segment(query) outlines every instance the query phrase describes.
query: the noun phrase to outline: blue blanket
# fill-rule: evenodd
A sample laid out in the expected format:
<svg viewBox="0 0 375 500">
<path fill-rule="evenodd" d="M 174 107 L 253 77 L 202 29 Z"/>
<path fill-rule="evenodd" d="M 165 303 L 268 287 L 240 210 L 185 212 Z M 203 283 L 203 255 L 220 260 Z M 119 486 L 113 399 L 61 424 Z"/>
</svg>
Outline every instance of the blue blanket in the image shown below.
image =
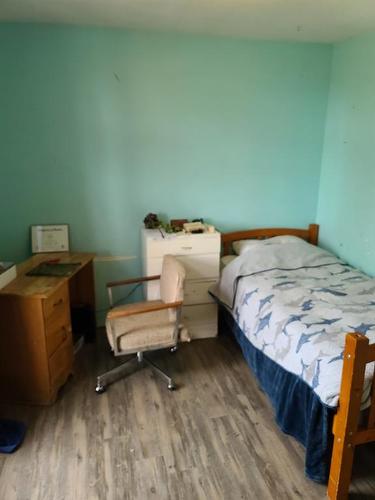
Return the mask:
<svg viewBox="0 0 375 500">
<path fill-rule="evenodd" d="M 220 307 L 219 322 L 219 333 L 232 333 L 240 346 L 247 362 L 259 381 L 261 387 L 269 397 L 275 411 L 275 417 L 279 426 L 284 432 L 293 436 L 306 448 L 305 463 L 305 473 L 308 478 L 320 483 L 327 483 L 328 479 L 333 437 L 331 430 L 335 410 L 323 404 L 311 388 L 299 377 L 287 371 L 252 345 L 230 314 L 224 307 Z"/>
</svg>

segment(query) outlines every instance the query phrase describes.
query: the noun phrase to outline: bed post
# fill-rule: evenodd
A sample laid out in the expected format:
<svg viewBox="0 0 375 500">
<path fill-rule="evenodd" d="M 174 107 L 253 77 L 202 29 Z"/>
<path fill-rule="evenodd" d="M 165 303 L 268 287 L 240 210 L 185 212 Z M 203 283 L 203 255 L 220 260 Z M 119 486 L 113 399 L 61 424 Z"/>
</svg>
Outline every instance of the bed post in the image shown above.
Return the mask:
<svg viewBox="0 0 375 500">
<path fill-rule="evenodd" d="M 335 417 L 333 426 L 334 440 L 327 494 L 331 500 L 343 500 L 347 499 L 350 485 L 355 445 L 355 436 L 357 432 L 366 365 L 369 339 L 362 334 L 354 333 L 350 333 L 346 337 L 343 368 L 339 401 L 339 407 Z"/>
<path fill-rule="evenodd" d="M 232 242 L 225 239 L 225 235 L 222 235 L 223 253 L 223 255 L 229 255 L 233 252 L 231 252 L 231 248 Z"/>
<path fill-rule="evenodd" d="M 309 233 L 309 243 L 316 245 L 318 244 L 319 226 L 318 224 L 310 224 L 309 227 L 308 231 Z"/>
<path fill-rule="evenodd" d="M 371 395 L 371 404 L 368 421 L 368 428 L 371 429 L 375 428 L 375 378 L 373 381 Z"/>
</svg>

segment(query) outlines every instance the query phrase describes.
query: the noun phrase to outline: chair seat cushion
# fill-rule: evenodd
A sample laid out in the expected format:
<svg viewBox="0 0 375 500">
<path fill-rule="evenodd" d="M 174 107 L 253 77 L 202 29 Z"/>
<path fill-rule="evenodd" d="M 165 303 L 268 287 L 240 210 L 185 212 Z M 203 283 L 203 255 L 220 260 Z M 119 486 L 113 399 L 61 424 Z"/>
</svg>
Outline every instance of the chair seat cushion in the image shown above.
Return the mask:
<svg viewBox="0 0 375 500">
<path fill-rule="evenodd" d="M 113 336 L 117 342 L 117 349 L 124 353 L 156 349 L 171 346 L 175 344 L 174 337 L 175 322 L 176 314 L 174 310 L 168 309 L 139 314 L 136 313 L 153 304 L 158 304 L 162 305 L 163 301 L 148 301 L 116 307 L 111 311 L 125 311 L 133 314 L 129 316 L 110 319 L 107 318 L 106 325 L 108 340 L 113 350 Z"/>
</svg>

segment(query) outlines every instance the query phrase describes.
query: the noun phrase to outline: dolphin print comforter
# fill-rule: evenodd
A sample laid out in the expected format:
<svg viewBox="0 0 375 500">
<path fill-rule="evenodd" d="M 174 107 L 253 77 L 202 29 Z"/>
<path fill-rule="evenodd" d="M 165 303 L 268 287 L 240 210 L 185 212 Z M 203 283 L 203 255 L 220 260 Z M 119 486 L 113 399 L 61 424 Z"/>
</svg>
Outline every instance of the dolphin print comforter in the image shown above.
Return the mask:
<svg viewBox="0 0 375 500">
<path fill-rule="evenodd" d="M 340 388 L 346 332 L 355 331 L 368 336 L 371 343 L 375 342 L 375 280 L 344 263 L 330 253 L 294 237 L 277 237 L 262 242 L 237 258 L 224 268 L 220 281 L 212 291 L 213 295 L 228 308 L 240 328 L 251 344 L 286 370 L 298 376 L 310 386 L 323 404 L 333 408 L 337 406 Z M 370 383 L 374 366 L 368 365 L 366 376 L 366 385 L 362 400 L 363 408 L 369 404 Z"/>
</svg>

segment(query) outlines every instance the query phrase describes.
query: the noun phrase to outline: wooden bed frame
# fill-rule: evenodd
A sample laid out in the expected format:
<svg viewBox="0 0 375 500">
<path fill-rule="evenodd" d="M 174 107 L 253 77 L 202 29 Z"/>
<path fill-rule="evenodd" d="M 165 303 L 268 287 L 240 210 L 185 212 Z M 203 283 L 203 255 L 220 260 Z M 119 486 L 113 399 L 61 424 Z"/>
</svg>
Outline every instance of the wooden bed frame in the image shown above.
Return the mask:
<svg viewBox="0 0 375 500">
<path fill-rule="evenodd" d="M 363 334 L 353 332 L 347 334 L 344 353 L 344 360 L 338 409 L 333 421 L 333 430 L 334 440 L 327 494 L 330 499 L 343 500 L 348 498 L 351 479 L 355 447 L 358 445 L 375 441 L 375 377 L 372 383 L 371 398 L 371 404 L 366 422 L 359 427 L 361 400 L 364 383 L 366 365 L 375 361 L 375 344 L 369 345 L 369 339 Z M 263 239 L 283 235 L 291 235 L 300 237 L 312 244 L 317 245 L 318 241 L 319 226 L 311 223 L 307 229 L 283 228 L 267 228 L 239 231 L 222 234 L 223 255 L 233 255 L 232 243 L 236 241 L 250 239 Z"/>
</svg>

